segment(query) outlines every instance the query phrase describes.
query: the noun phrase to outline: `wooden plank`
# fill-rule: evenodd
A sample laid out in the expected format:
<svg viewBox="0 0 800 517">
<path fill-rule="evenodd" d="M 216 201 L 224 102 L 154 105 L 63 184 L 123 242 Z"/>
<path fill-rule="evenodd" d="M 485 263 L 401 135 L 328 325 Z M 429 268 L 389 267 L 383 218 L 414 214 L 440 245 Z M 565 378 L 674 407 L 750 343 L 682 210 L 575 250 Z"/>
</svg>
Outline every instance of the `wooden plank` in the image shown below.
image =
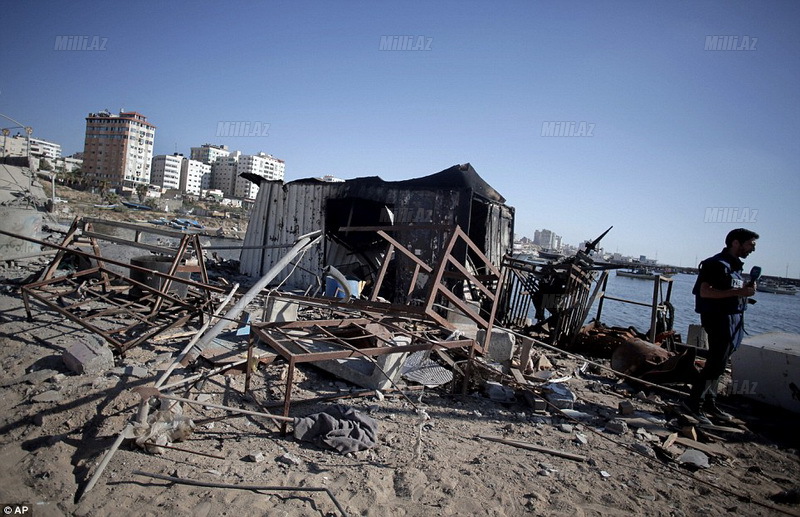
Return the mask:
<svg viewBox="0 0 800 517">
<path fill-rule="evenodd" d="M 497 437 L 479 435 L 479 438 L 529 450 L 553 455 L 581 462 L 586 461 L 588 458 L 584 456 L 554 449 L 539 446 L 525 442 L 504 439 Z"/>
<path fill-rule="evenodd" d="M 524 385 L 528 385 L 530 383 L 525 378 L 520 370 L 516 368 L 511 368 L 510 370 L 516 382 L 517 382 Z"/>
<path fill-rule="evenodd" d="M 707 454 L 719 457 L 728 458 L 733 457 L 718 444 L 707 444 L 681 436 L 677 436 L 674 442 L 683 446 L 699 450 Z"/>
</svg>

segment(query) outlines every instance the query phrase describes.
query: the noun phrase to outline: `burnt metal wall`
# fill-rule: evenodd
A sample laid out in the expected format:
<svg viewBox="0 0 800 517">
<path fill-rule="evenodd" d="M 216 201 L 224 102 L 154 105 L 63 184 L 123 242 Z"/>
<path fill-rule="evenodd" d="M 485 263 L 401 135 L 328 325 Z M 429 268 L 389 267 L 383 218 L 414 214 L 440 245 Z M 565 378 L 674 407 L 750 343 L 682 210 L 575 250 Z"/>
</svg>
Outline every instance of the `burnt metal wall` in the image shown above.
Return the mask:
<svg viewBox="0 0 800 517">
<path fill-rule="evenodd" d="M 473 214 L 474 191 L 467 189 L 393 187 L 389 184 L 354 182 L 333 183 L 304 181 L 286 184 L 264 181 L 261 186 L 248 226 L 243 246 L 286 245 L 282 247 L 254 250 L 244 249 L 240 258 L 240 273 L 260 277 L 277 262 L 298 236 L 320 229 L 324 231 L 337 230 L 325 227 L 326 200 L 353 198 L 374 200 L 386 204 L 393 211 L 395 225 L 420 224 L 450 226 L 460 225 L 466 231 L 472 225 L 486 225 L 485 240 L 477 243 L 487 254 L 493 263 L 499 266 L 502 255 L 513 248 L 513 208 L 494 202 L 482 200 L 486 207 L 486 220 L 475 220 Z M 416 229 L 412 232 L 397 232 L 395 237 L 424 262 L 433 265 L 450 237 L 450 233 L 429 229 Z M 301 259 L 284 288 L 301 289 L 317 285 L 325 260 L 322 244 L 318 244 Z M 409 259 L 400 256 L 396 268 L 398 272 L 397 285 L 407 285 L 413 268 Z M 285 276 L 293 268 L 289 267 L 278 278 Z"/>
</svg>

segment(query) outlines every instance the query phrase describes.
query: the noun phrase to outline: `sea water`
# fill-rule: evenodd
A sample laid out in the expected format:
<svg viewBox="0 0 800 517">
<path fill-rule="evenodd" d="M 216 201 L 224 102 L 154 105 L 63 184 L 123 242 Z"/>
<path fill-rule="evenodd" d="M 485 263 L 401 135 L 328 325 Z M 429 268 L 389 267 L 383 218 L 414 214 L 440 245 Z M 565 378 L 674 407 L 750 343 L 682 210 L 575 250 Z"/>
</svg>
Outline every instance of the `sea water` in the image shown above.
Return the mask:
<svg viewBox="0 0 800 517">
<path fill-rule="evenodd" d="M 745 316 L 745 329 L 748 334 L 755 335 L 770 332 L 787 332 L 800 334 L 800 295 L 783 295 L 758 291 L 753 298 L 757 303 L 749 304 Z M 694 311 L 694 297 L 692 291 L 697 275 L 677 274 L 672 277 L 671 302 L 675 309 L 674 330 L 681 334 L 683 341 L 687 340 L 689 324 L 700 324 L 700 315 Z M 605 299 L 603 305 L 600 322 L 608 326 L 633 327 L 645 334 L 650 326 L 651 308 Z M 654 281 L 641 279 L 617 276 L 612 270 L 609 274 L 606 295 L 651 304 L 653 297 Z M 597 302 L 589 312 L 587 323 L 597 316 Z M 666 297 L 667 284 L 663 282 L 660 292 Z"/>
</svg>

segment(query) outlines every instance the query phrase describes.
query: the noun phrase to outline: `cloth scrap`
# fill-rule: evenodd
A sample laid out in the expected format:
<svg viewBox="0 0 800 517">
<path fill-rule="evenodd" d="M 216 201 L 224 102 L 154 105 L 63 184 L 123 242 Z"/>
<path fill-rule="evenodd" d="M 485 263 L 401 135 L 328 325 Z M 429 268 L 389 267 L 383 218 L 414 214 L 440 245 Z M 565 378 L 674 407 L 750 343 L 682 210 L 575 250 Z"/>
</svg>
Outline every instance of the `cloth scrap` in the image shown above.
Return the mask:
<svg viewBox="0 0 800 517">
<path fill-rule="evenodd" d="M 319 446 L 326 446 L 334 449 L 343 454 L 369 449 L 376 445 L 378 426 L 376 421 L 354 409 L 343 405 L 334 405 L 322 412 L 305 417 L 294 419 L 294 437 L 299 440 L 311 442 Z"/>
</svg>

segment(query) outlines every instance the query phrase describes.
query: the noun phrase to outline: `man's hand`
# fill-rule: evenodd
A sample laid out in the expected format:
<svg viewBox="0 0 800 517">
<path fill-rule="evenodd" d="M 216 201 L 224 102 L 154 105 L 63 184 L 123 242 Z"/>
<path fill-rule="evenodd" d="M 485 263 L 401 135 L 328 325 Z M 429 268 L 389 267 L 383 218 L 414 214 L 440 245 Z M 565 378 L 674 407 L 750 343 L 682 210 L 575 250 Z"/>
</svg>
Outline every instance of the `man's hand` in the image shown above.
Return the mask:
<svg viewBox="0 0 800 517">
<path fill-rule="evenodd" d="M 749 283 L 744 287 L 740 289 L 739 288 L 740 293 L 739 296 L 748 297 L 753 296 L 756 292 L 757 283 Z"/>
</svg>

